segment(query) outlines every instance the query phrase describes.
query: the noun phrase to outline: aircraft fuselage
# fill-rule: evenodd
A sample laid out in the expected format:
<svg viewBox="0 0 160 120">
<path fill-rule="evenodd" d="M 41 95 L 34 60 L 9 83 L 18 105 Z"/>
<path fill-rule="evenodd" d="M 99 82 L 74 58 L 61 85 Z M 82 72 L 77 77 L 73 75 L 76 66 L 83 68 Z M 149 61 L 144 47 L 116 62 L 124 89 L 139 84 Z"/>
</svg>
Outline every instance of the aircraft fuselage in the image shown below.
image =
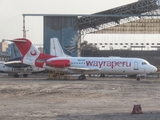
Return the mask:
<svg viewBox="0 0 160 120">
<path fill-rule="evenodd" d="M 105 58 L 91 57 L 55 57 L 57 58 L 52 58 L 47 60 L 49 63 L 49 61 L 53 61 L 53 64 L 55 60 L 67 60 L 71 61 L 67 64 L 70 66 L 65 67 L 59 67 L 49 66 L 45 65 L 45 68 L 48 69 L 59 71 L 67 71 L 71 73 L 93 73 L 98 74 L 96 73 L 113 74 L 125 74 L 129 75 L 136 74 L 146 74 L 155 72 L 157 69 L 157 68 L 146 61 L 146 60 L 138 58 L 129 58 L 111 57 L 103 57 Z M 80 68 L 80 69 L 70 69 L 70 67 L 73 68 L 72 67 L 76 68 Z M 88 70 L 85 70 L 81 69 L 82 68 L 88 68 Z M 60 66 L 63 66 L 63 63 L 61 63 L 62 65 Z"/>
</svg>

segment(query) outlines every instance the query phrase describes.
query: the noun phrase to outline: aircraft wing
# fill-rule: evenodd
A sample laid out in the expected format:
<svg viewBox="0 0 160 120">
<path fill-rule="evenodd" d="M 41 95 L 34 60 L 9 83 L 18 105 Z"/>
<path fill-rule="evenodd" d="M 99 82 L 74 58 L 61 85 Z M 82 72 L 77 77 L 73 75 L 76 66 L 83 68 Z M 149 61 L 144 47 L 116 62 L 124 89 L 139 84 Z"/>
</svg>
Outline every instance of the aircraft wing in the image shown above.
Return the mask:
<svg viewBox="0 0 160 120">
<path fill-rule="evenodd" d="M 73 70 L 86 71 L 99 71 L 101 69 L 97 68 L 81 68 L 77 67 L 79 68 L 75 67 L 68 67 L 68 69 Z"/>
</svg>

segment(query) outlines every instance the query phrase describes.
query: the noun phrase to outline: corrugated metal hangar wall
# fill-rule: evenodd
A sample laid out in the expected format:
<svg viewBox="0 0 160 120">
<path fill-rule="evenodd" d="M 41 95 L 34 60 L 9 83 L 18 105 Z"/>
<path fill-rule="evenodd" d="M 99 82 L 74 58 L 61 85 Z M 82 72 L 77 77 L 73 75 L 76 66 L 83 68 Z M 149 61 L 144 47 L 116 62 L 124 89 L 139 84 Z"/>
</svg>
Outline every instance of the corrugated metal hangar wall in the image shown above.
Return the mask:
<svg viewBox="0 0 160 120">
<path fill-rule="evenodd" d="M 63 49 L 65 53 L 71 56 L 77 56 L 77 52 L 78 32 L 77 21 L 77 17 L 65 17 L 49 16 L 44 16 L 44 46 L 45 50 L 44 52 L 48 54 L 50 53 L 50 39 L 54 37 L 58 38 Z"/>
</svg>

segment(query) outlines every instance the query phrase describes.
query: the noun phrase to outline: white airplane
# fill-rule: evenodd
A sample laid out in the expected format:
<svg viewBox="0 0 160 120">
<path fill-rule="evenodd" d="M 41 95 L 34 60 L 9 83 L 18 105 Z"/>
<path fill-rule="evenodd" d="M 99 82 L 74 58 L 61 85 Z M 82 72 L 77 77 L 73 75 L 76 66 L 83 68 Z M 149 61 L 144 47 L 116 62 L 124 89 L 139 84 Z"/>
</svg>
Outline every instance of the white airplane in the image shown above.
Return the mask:
<svg viewBox="0 0 160 120">
<path fill-rule="evenodd" d="M 22 63 L 21 60 L 22 57 L 16 57 L 18 58 L 14 58 L 9 60 L 5 62 L 6 61 L 0 61 L 0 73 L 11 73 L 15 76 L 13 77 L 20 77 L 18 76 L 23 75 L 23 77 L 28 77 L 28 74 L 43 72 L 46 70 L 43 68 L 32 66 L 25 64 Z"/>
<path fill-rule="evenodd" d="M 81 74 L 77 79 L 82 80 L 86 79 L 85 74 L 117 74 L 134 75 L 138 75 L 136 80 L 140 80 L 139 74 L 146 74 L 153 73 L 157 71 L 157 68 L 149 63 L 149 62 L 143 59 L 137 58 L 131 58 L 111 57 L 68 57 L 62 56 L 64 57 L 59 57 L 47 54 L 40 53 L 40 52 L 31 42 L 31 41 L 25 38 L 18 38 L 13 40 L 9 40 L 9 41 L 14 42 L 21 53 L 23 57 L 22 62 L 25 64 L 32 65 L 54 71 L 63 72 L 61 73 L 66 72 L 72 74 L 76 73 Z"/>
</svg>

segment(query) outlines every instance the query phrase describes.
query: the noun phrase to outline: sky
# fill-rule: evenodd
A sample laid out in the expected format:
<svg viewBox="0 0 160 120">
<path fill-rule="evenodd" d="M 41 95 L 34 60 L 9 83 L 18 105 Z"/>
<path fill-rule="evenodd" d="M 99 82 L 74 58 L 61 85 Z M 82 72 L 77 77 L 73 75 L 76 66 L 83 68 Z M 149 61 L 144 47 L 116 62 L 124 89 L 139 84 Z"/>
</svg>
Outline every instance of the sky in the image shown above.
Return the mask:
<svg viewBox="0 0 160 120">
<path fill-rule="evenodd" d="M 22 32 L 23 26 L 23 19 L 22 14 L 91 14 L 102 11 L 106 10 L 120 6 L 138 1 L 139 0 L 0 0 L 0 41 L 3 39 L 12 39 L 19 38 L 23 37 L 23 30 Z M 26 33 L 26 37 L 31 40 L 34 44 L 43 44 L 43 17 L 26 16 L 26 28 L 27 32 Z"/>
</svg>

